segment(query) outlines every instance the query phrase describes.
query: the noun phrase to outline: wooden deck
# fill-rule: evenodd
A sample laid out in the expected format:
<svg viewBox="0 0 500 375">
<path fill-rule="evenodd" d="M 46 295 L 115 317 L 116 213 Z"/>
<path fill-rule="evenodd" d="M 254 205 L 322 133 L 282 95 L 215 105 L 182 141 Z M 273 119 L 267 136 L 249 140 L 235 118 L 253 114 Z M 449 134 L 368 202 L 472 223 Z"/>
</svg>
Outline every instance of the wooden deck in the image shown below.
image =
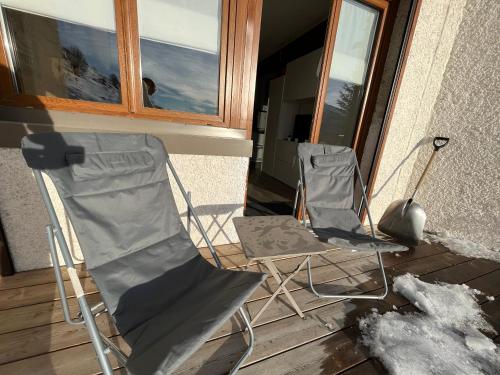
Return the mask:
<svg viewBox="0 0 500 375">
<path fill-rule="evenodd" d="M 256 346 L 250 359 L 240 371 L 240 375 L 257 374 L 275 375 L 282 374 L 376 374 L 385 373 L 383 366 L 360 345 L 357 319 L 373 308 L 386 311 L 396 307 L 401 311 L 412 309 L 407 300 L 391 292 L 384 301 L 366 301 L 358 302 L 318 299 L 306 288 L 306 272 L 301 272 L 288 285 L 294 297 L 306 314 L 306 320 L 299 319 L 285 299 L 278 298 L 263 315 L 255 328 Z M 99 367 L 84 327 L 67 325 L 64 321 L 52 268 L 21 273 L 0 279 L 0 374 L 99 374 Z M 419 275 L 422 280 L 455 283 L 465 283 L 492 296 L 500 296 L 500 263 L 477 259 L 469 259 L 452 253 L 442 246 L 425 244 L 402 254 L 385 254 L 384 259 L 389 278 L 409 272 Z M 332 251 L 314 260 L 316 282 L 324 284 L 318 287 L 338 292 L 358 291 L 364 293 L 381 290 L 382 282 L 378 272 L 376 258 L 372 255 L 343 251 Z M 182 374 L 213 375 L 224 374 L 239 356 L 244 347 L 244 341 L 238 320 L 231 320 L 223 328 L 175 373 Z M 226 267 L 237 268 L 246 263 L 238 244 L 217 247 Z M 275 288 L 274 280 L 269 279 L 267 284 L 258 289 L 248 302 L 248 308 L 251 315 L 256 313 L 270 295 L 270 288 Z M 479 301 L 492 324 L 500 332 L 500 297 L 491 302 L 482 296 Z M 79 273 L 89 300 L 94 303 L 99 300 L 99 294 L 84 267 L 80 265 Z M 106 316 L 98 316 L 97 321 L 102 330 L 122 347 L 127 348 Z M 285 273 L 290 272 L 297 266 L 298 258 L 278 261 L 279 269 Z M 112 360 L 117 373 L 126 373 Z M 71 297 L 70 304 L 76 311 L 76 301 Z M 207 249 L 202 249 L 202 253 L 209 258 Z M 71 296 L 71 287 L 67 281 L 67 290 Z"/>
</svg>

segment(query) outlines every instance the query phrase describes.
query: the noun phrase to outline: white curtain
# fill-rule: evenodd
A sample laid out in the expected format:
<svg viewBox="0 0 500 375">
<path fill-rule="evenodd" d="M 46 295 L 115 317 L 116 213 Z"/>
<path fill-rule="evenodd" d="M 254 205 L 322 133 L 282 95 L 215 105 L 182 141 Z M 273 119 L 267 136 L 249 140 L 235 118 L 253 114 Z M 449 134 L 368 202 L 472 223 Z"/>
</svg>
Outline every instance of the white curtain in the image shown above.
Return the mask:
<svg viewBox="0 0 500 375">
<path fill-rule="evenodd" d="M 221 0 L 138 0 L 139 26 L 140 37 L 166 43 L 203 51 L 214 54 L 219 54 L 221 15 Z"/>
<path fill-rule="evenodd" d="M 0 0 L 1 5 L 23 11 L 53 18 L 63 21 L 75 23 L 109 31 L 115 31 L 115 21 L 114 4 L 113 0 L 89 0 L 81 1 L 59 0 Z"/>
</svg>

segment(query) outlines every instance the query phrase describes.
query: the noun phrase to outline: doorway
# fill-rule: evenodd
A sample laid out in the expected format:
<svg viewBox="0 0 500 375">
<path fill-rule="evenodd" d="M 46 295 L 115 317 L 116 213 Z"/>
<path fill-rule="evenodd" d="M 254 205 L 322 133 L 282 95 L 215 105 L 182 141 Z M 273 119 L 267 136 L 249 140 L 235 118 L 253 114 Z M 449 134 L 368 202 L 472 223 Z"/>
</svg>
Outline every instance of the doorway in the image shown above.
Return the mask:
<svg viewBox="0 0 500 375">
<path fill-rule="evenodd" d="M 310 141 L 311 127 L 319 84 L 319 75 L 332 0 L 292 0 L 285 3 L 280 0 L 264 0 L 263 4 L 254 107 L 254 114 L 252 131 L 253 153 L 250 163 L 247 193 L 246 215 L 292 214 L 293 202 L 298 175 L 298 168 L 296 150 L 298 142 Z"/>
<path fill-rule="evenodd" d="M 375 150 L 365 151 L 369 128 L 376 129 L 380 124 L 374 124 L 372 116 L 376 107 L 383 112 L 386 107 L 390 89 L 390 84 L 380 90 L 382 75 L 389 84 L 394 76 L 395 61 L 385 62 L 390 44 L 397 55 L 401 45 L 401 35 L 391 36 L 400 1 L 373 0 L 294 0 L 284 3 L 279 0 L 264 0 L 263 5 L 252 134 L 254 147 L 249 170 L 246 209 L 245 215 L 291 214 L 299 173 L 297 151 L 297 145 L 302 142 L 323 143 L 354 148 L 361 166 L 363 157 L 367 160 L 373 157 Z M 380 131 L 371 132 L 372 143 L 376 144 Z M 366 179 L 371 170 L 362 167 L 362 172 Z M 404 26 L 404 13 L 401 17 Z M 401 0 L 402 4 L 410 1 Z"/>
</svg>

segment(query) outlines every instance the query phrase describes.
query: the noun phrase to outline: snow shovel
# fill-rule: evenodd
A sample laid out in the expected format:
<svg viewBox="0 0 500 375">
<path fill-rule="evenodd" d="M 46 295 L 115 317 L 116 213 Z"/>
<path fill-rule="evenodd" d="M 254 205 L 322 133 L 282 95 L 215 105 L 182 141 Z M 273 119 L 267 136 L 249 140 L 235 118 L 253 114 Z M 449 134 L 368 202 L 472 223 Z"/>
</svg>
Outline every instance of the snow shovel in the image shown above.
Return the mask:
<svg viewBox="0 0 500 375">
<path fill-rule="evenodd" d="M 382 232 L 393 237 L 401 240 L 411 245 L 417 245 L 423 238 L 423 232 L 426 219 L 426 214 L 422 207 L 413 200 L 424 178 L 428 171 L 430 166 L 438 151 L 442 148 L 449 142 L 449 138 L 443 137 L 435 137 L 433 141 L 434 150 L 418 182 L 412 195 L 409 199 L 398 200 L 391 203 L 382 216 L 378 224 L 378 229 Z"/>
</svg>

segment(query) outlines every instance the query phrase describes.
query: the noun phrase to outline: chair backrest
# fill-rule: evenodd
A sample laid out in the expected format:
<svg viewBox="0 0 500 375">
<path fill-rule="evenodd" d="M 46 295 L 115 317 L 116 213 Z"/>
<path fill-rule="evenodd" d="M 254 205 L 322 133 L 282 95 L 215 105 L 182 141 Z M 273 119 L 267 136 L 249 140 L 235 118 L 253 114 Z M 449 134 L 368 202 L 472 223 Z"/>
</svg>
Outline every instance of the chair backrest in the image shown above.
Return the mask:
<svg viewBox="0 0 500 375">
<path fill-rule="evenodd" d="M 27 163 L 31 168 L 43 171 L 51 178 L 64 205 L 76 234 L 89 271 L 95 280 L 111 313 L 115 311 L 121 296 L 133 287 L 146 284 L 159 277 L 169 270 L 179 267 L 199 255 L 181 221 L 174 199 L 166 169 L 167 154 L 161 141 L 153 136 L 141 134 L 52 133 L 27 135 L 22 141 L 22 151 Z"/>
<path fill-rule="evenodd" d="M 306 189 L 306 205 L 325 208 L 342 209 L 354 209 L 354 175 L 357 163 L 355 152 L 350 148 L 341 146 L 318 144 L 302 143 L 298 145 L 302 182 Z"/>
</svg>

